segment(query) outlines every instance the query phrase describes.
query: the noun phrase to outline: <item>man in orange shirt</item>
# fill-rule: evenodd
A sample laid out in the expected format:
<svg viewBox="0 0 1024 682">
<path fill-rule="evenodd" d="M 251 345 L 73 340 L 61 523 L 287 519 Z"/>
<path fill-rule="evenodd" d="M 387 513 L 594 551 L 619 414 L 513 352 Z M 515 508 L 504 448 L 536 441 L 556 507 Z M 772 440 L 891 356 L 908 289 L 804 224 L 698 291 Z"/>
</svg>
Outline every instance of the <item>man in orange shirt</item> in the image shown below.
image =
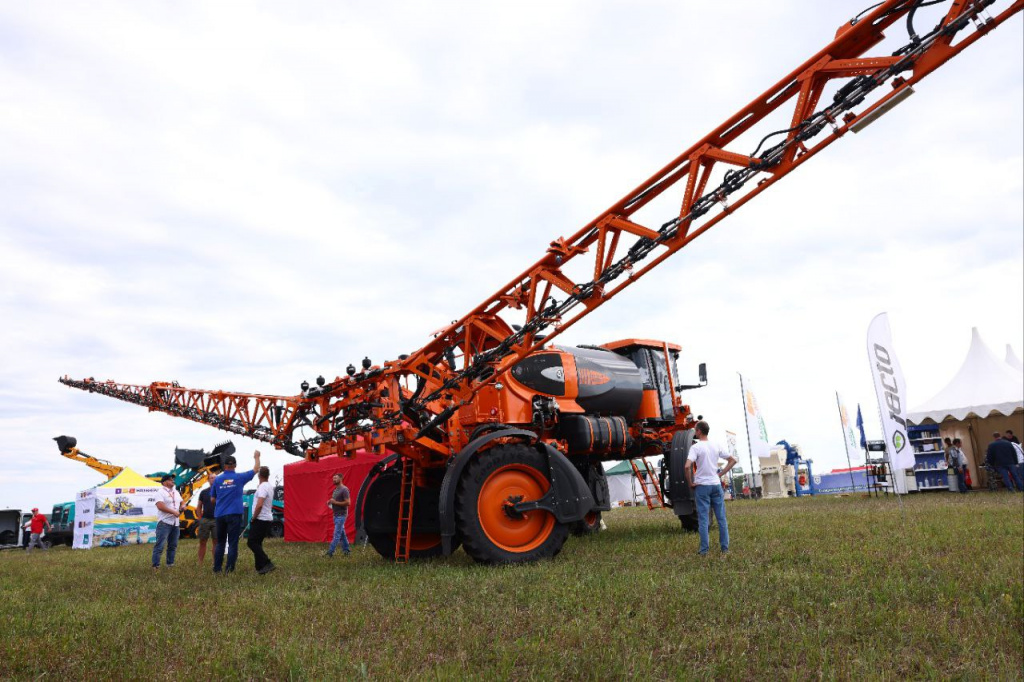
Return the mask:
<svg viewBox="0 0 1024 682">
<path fill-rule="evenodd" d="M 43 529 L 45 525 L 46 533 L 50 532 L 50 524 L 45 515 L 39 513 L 38 508 L 32 508 L 33 515 L 29 522 L 30 528 L 30 539 L 26 550 L 30 553 L 34 546 L 38 546 L 44 549 L 49 549 L 42 542 Z"/>
</svg>

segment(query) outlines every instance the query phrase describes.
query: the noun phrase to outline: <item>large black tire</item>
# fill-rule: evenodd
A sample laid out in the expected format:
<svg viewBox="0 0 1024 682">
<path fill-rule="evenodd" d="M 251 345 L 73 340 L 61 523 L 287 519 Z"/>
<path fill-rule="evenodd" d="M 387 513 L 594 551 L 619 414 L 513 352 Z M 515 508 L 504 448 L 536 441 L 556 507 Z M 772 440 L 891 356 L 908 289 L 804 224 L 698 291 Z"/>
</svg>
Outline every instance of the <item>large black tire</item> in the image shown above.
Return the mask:
<svg viewBox="0 0 1024 682">
<path fill-rule="evenodd" d="M 270 531 L 270 538 L 280 538 L 284 537 L 284 523 L 280 521 L 273 521 Z"/>
<path fill-rule="evenodd" d="M 380 556 L 389 561 L 395 561 L 395 550 L 401 478 L 401 463 L 396 463 L 367 484 L 364 498 L 362 514 L 367 540 Z M 409 559 L 424 559 L 440 556 L 443 552 L 440 533 L 414 533 L 410 541 Z M 422 488 L 417 488 L 414 509 L 413 525 L 416 527 L 418 518 L 431 512 L 436 516 L 436 509 L 427 509 L 423 505 L 432 505 L 436 508 L 437 496 Z"/>
<path fill-rule="evenodd" d="M 456 498 L 456 515 L 459 534 L 467 553 L 478 562 L 492 564 L 522 563 L 557 556 L 568 536 L 570 525 L 561 523 L 549 512 L 541 510 L 518 514 L 510 510 L 510 504 L 520 501 L 526 502 L 540 499 L 550 488 L 545 457 L 535 449 L 521 443 L 496 446 L 482 453 L 468 465 L 459 483 Z"/>
<path fill-rule="evenodd" d="M 571 530 L 572 534 L 576 536 L 582 536 L 595 534 L 600 531 L 601 521 L 601 511 L 591 511 L 580 521 L 573 523 Z"/>
<path fill-rule="evenodd" d="M 694 533 L 698 532 L 698 516 L 696 512 L 685 515 L 679 517 L 681 524 L 682 530 L 687 533 Z"/>
</svg>

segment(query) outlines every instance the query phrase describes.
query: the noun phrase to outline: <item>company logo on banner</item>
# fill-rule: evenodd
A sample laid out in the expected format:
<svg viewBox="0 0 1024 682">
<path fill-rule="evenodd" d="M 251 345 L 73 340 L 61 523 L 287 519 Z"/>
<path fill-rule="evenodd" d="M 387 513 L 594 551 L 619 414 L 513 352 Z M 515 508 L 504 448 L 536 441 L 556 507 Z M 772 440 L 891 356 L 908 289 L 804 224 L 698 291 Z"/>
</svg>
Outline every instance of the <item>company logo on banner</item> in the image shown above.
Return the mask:
<svg viewBox="0 0 1024 682">
<path fill-rule="evenodd" d="M 906 388 L 901 369 L 892 344 L 891 333 L 886 312 L 873 318 L 868 330 L 867 349 L 884 433 L 891 464 L 894 472 L 914 467 L 913 451 L 907 440 L 906 402 Z M 898 488 L 905 483 L 902 476 L 894 476 Z"/>
<path fill-rule="evenodd" d="M 753 456 L 758 457 L 769 457 L 770 449 L 765 423 L 760 411 L 758 403 L 748 380 L 741 378 L 744 389 L 744 402 L 746 414 L 746 423 L 748 439 Z"/>
</svg>

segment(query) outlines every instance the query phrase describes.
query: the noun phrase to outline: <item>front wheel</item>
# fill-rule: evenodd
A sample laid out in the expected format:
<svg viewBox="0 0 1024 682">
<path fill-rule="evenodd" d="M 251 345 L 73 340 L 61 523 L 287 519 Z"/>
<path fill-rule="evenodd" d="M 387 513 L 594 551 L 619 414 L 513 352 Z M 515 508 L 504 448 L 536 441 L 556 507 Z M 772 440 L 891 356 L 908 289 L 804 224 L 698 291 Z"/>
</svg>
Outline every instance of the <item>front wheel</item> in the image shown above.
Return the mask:
<svg viewBox="0 0 1024 682">
<path fill-rule="evenodd" d="M 687 533 L 693 533 L 698 532 L 698 517 L 696 511 L 695 513 L 684 515 L 679 517 L 681 524 L 682 530 Z"/>
<path fill-rule="evenodd" d="M 547 492 L 551 485 L 546 474 L 547 464 L 544 456 L 536 450 L 523 444 L 497 445 L 478 456 L 467 468 L 459 484 L 456 509 L 459 532 L 466 551 L 478 562 L 493 564 L 529 562 L 557 556 L 569 533 L 569 524 L 559 523 L 552 513 L 541 509 L 519 513 L 513 507 L 516 503 L 540 500 Z"/>
</svg>

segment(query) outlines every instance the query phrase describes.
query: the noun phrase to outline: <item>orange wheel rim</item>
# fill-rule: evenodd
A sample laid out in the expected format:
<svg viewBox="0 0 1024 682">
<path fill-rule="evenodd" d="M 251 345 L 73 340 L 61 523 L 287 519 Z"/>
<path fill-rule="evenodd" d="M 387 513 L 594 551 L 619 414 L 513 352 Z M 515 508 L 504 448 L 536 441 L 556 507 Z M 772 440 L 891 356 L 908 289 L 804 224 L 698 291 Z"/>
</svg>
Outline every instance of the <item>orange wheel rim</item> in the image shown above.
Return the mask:
<svg viewBox="0 0 1024 682">
<path fill-rule="evenodd" d="M 584 521 L 586 525 L 591 527 L 596 525 L 598 516 L 597 512 L 591 511 L 584 516 Z"/>
<path fill-rule="evenodd" d="M 484 481 L 478 498 L 477 511 L 482 530 L 491 542 L 505 551 L 516 553 L 529 552 L 543 544 L 549 537 L 555 525 L 555 517 L 548 512 L 539 510 L 522 513 L 519 518 L 506 512 L 508 505 L 517 501 L 527 502 L 539 500 L 548 491 L 550 484 L 537 470 L 525 465 L 511 464 L 497 469 Z"/>
</svg>

